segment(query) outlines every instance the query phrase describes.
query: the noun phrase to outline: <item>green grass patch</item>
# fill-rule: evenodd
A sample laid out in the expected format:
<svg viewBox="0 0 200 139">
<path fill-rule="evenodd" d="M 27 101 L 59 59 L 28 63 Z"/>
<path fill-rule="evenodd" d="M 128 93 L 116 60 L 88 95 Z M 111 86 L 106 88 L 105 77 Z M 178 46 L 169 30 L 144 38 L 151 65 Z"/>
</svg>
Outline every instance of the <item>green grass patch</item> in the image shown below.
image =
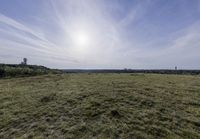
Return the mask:
<svg viewBox="0 0 200 139">
<path fill-rule="evenodd" d="M 115 139 L 120 138 L 152 139 L 156 138 L 175 139 L 181 138 L 190 139 L 200 139 L 200 76 L 145 74 L 98 74 L 94 73 L 90 74 L 68 74 L 46 75 L 20 78 L 4 79 L 0 79 L 0 138 L 77 138 L 97 138 L 102 139 L 107 138 L 111 138 Z"/>
</svg>

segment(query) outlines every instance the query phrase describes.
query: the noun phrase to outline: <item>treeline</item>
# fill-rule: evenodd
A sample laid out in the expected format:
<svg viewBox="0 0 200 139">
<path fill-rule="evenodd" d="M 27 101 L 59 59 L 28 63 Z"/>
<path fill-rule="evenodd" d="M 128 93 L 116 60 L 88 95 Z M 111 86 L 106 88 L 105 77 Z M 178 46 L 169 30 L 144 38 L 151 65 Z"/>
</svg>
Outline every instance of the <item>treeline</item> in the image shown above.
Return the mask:
<svg viewBox="0 0 200 139">
<path fill-rule="evenodd" d="M 81 69 L 65 69 L 64 72 L 69 73 L 147 73 L 164 74 L 183 74 L 198 75 L 200 74 L 200 70 L 177 70 L 161 69 L 137 69 L 139 70 L 135 69 L 121 69 L 123 70 L 117 69 L 98 69 L 92 70 L 92 69 L 87 70 Z"/>
<path fill-rule="evenodd" d="M 29 76 L 40 75 L 52 73 L 55 74 L 55 73 L 59 73 L 62 71 L 46 68 L 48 67 L 34 65 L 30 65 L 14 64 L 0 64 L 0 78 L 7 77 L 18 77 Z"/>
</svg>

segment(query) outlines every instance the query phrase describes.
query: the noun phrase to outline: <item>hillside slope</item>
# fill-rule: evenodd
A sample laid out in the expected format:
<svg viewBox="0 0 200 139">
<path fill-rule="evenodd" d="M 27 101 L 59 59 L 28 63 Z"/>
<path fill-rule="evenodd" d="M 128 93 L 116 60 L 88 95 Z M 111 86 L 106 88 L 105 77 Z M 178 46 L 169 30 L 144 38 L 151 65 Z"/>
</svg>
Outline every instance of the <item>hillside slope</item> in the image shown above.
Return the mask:
<svg viewBox="0 0 200 139">
<path fill-rule="evenodd" d="M 0 78 L 5 77 L 13 77 L 28 76 L 39 75 L 51 73 L 57 73 L 61 72 L 61 71 L 50 69 L 46 67 L 42 66 L 33 65 L 29 65 L 13 64 L 0 64 Z"/>
</svg>

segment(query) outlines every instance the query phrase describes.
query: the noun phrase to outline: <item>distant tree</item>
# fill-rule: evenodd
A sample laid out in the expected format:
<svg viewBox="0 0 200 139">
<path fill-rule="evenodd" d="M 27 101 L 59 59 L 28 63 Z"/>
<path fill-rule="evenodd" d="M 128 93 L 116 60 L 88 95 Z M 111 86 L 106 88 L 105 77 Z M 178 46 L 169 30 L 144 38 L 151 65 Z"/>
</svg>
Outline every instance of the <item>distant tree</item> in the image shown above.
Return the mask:
<svg viewBox="0 0 200 139">
<path fill-rule="evenodd" d="M 23 58 L 23 61 L 26 66 L 27 64 L 27 58 Z"/>
<path fill-rule="evenodd" d="M 23 65 L 27 65 L 27 58 L 23 58 L 23 61 L 20 63 Z"/>
<path fill-rule="evenodd" d="M 5 75 L 5 70 L 2 68 L 0 68 L 0 77 L 6 76 Z"/>
</svg>

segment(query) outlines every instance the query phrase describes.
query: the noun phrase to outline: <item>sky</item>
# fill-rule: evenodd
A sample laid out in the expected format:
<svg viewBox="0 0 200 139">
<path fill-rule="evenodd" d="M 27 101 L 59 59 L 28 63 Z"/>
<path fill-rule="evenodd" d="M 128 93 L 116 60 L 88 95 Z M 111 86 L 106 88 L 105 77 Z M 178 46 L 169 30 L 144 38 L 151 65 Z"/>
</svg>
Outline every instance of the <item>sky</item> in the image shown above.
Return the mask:
<svg viewBox="0 0 200 139">
<path fill-rule="evenodd" d="M 0 63 L 19 64 L 25 56 L 28 60 L 29 64 L 43 65 L 51 68 L 70 69 L 109 69 L 113 68 L 118 69 L 128 68 L 135 69 L 174 69 L 176 65 L 180 69 L 200 69 L 200 0 L 0 0 Z"/>
</svg>

